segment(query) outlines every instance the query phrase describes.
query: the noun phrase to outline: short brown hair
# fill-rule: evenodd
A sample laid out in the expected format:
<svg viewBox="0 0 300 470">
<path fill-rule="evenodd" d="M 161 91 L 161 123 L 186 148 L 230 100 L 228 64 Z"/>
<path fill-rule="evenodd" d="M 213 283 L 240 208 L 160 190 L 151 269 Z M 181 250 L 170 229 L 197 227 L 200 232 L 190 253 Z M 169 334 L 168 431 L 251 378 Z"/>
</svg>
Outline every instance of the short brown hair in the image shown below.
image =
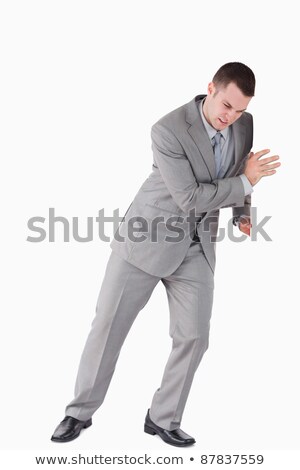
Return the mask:
<svg viewBox="0 0 300 470">
<path fill-rule="evenodd" d="M 229 62 L 220 67 L 214 76 L 212 80 L 218 89 L 219 86 L 225 87 L 232 82 L 240 89 L 245 96 L 252 97 L 254 96 L 255 88 L 255 76 L 253 72 L 249 67 L 242 63 L 238 62 Z"/>
</svg>

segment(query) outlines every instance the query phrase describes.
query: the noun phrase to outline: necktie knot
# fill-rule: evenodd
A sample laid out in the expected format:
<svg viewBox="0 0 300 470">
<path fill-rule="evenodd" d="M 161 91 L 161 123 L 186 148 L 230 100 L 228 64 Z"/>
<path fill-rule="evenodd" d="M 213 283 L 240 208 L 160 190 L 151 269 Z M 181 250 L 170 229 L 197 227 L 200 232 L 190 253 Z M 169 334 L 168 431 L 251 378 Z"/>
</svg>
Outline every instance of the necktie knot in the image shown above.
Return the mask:
<svg viewBox="0 0 300 470">
<path fill-rule="evenodd" d="M 215 135 L 212 140 L 213 140 L 213 144 L 215 145 L 215 144 L 219 145 L 220 144 L 222 135 L 220 131 L 218 131 Z"/>
</svg>

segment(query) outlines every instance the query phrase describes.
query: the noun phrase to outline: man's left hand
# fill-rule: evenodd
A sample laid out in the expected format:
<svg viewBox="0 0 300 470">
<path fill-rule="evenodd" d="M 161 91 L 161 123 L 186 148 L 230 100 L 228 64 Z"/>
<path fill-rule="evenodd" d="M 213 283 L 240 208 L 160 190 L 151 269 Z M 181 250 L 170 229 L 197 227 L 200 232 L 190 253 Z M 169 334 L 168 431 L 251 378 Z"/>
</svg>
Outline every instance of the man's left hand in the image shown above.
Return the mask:
<svg viewBox="0 0 300 470">
<path fill-rule="evenodd" d="M 241 216 L 239 221 L 238 224 L 239 230 L 244 233 L 248 236 L 250 236 L 251 229 L 252 225 L 251 222 L 251 218 L 250 216 L 244 217 L 246 216 Z"/>
</svg>

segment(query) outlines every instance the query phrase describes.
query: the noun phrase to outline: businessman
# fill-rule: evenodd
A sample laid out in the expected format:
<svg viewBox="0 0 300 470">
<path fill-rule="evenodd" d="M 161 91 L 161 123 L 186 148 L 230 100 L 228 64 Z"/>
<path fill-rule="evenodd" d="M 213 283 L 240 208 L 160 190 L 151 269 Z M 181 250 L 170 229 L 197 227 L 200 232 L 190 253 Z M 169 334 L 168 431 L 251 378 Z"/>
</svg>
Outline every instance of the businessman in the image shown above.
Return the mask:
<svg viewBox="0 0 300 470">
<path fill-rule="evenodd" d="M 218 227 L 219 209 L 232 206 L 234 224 L 248 236 L 251 228 L 251 195 L 253 188 L 263 177 L 273 175 L 280 164 L 277 156 L 264 156 L 270 152 L 267 148 L 256 153 L 251 152 L 253 137 L 253 118 L 246 110 L 255 90 L 255 77 L 250 67 L 238 62 L 230 62 L 221 67 L 208 85 L 206 94 L 198 95 L 189 102 L 165 115 L 154 124 L 151 131 L 153 155 L 152 172 L 142 185 L 128 209 L 110 245 L 112 249 L 98 298 L 94 320 L 82 354 L 75 386 L 75 396 L 65 409 L 65 417 L 55 430 L 51 438 L 55 442 L 66 442 L 77 438 L 82 429 L 92 425 L 92 415 L 102 404 L 109 386 L 123 342 L 138 313 L 143 309 L 160 280 L 165 285 L 170 311 L 170 332 L 172 347 L 159 388 L 155 392 L 145 418 L 144 431 L 152 435 L 157 435 L 167 443 L 176 446 L 188 446 L 197 442 L 180 428 L 182 417 L 195 373 L 208 346 L 211 315 L 213 300 L 216 238 Z"/>
</svg>

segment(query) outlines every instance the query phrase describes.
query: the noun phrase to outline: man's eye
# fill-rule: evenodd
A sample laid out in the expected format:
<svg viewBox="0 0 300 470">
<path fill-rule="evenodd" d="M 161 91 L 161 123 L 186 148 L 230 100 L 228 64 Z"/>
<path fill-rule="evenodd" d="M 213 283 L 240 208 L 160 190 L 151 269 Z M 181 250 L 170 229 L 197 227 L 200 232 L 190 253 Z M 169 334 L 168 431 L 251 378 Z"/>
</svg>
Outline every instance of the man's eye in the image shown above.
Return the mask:
<svg viewBox="0 0 300 470">
<path fill-rule="evenodd" d="M 229 105 L 225 103 L 224 102 L 225 107 L 229 108 Z"/>
</svg>

